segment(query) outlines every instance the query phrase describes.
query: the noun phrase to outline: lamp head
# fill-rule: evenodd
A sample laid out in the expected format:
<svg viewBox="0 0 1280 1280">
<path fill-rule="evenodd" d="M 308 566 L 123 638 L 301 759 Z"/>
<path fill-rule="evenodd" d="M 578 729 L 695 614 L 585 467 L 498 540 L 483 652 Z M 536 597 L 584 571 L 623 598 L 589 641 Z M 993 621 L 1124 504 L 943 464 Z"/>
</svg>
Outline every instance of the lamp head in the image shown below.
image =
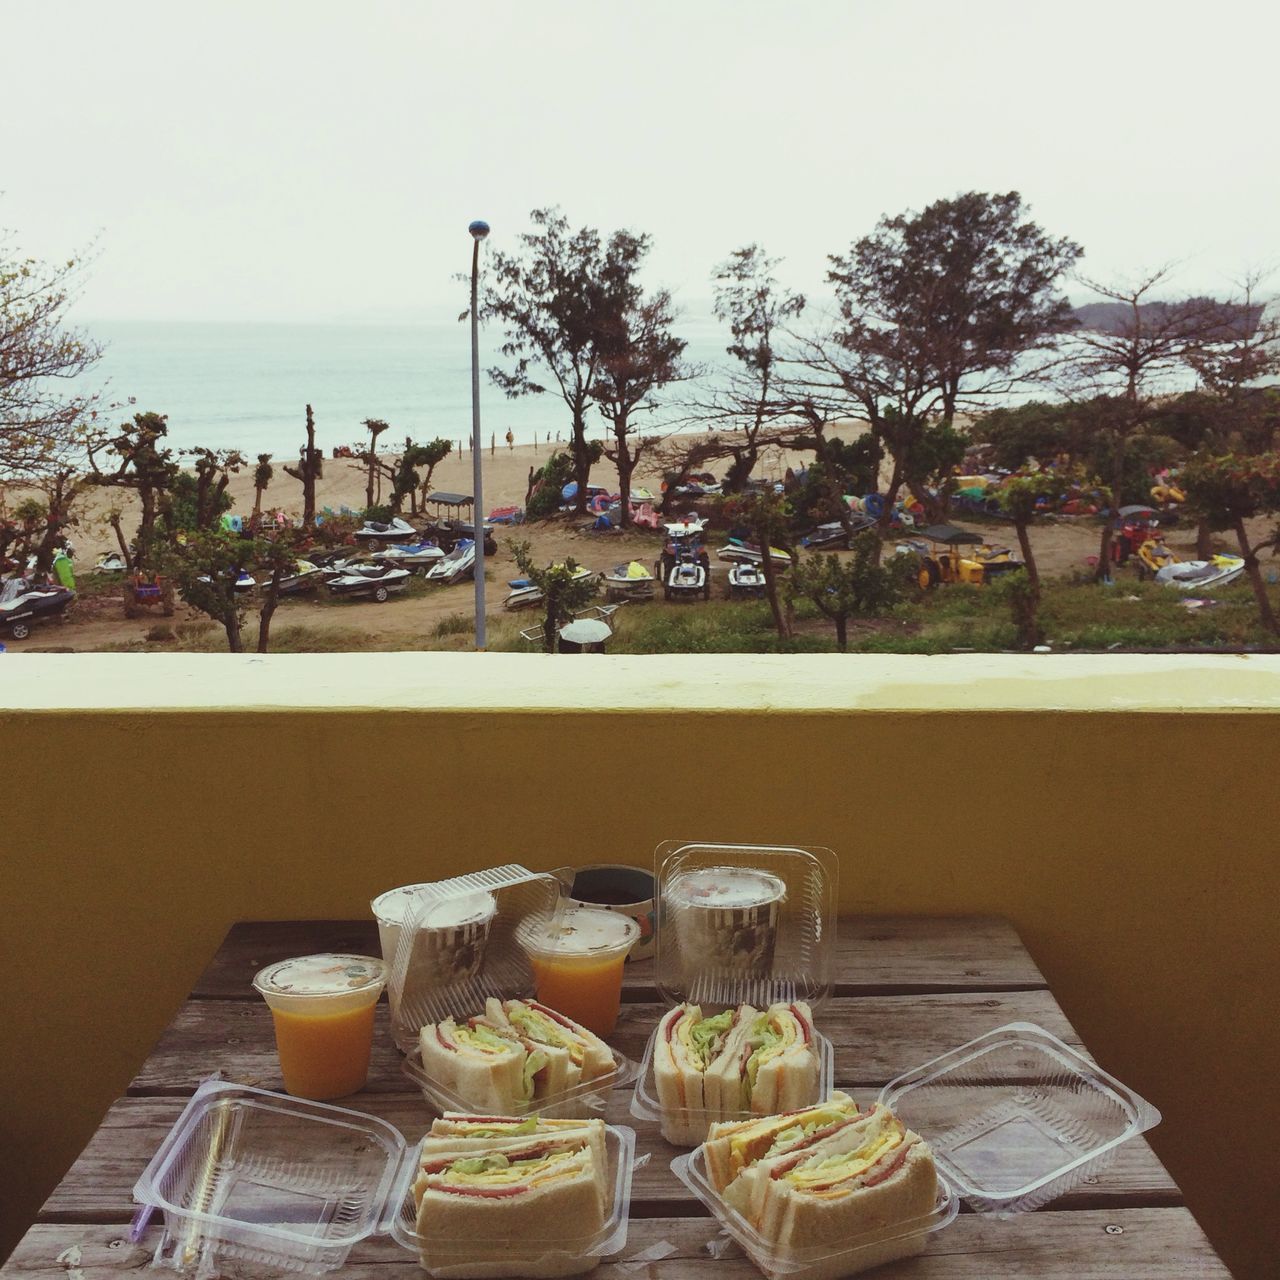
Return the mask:
<svg viewBox="0 0 1280 1280">
<path fill-rule="evenodd" d="M 490 231 L 490 227 L 488 223 L 482 220 L 474 220 L 469 225 L 468 230 L 472 237 L 477 241 L 482 240 L 487 237 Z"/>
</svg>

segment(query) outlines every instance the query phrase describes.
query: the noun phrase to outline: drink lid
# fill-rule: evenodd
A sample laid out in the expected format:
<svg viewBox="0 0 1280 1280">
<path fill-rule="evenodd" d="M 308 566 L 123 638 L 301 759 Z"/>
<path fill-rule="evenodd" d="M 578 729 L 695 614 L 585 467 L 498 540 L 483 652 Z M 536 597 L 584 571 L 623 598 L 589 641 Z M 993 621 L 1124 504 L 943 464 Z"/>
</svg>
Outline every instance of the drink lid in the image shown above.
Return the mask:
<svg viewBox="0 0 1280 1280">
<path fill-rule="evenodd" d="M 677 905 L 713 908 L 747 908 L 783 900 L 786 895 L 785 884 L 781 879 L 767 872 L 745 867 L 711 867 L 688 871 L 675 877 L 668 891 L 670 897 Z"/>
<path fill-rule="evenodd" d="M 375 917 L 380 923 L 395 924 L 404 924 L 411 906 L 420 898 L 425 891 L 431 888 L 430 884 L 422 883 L 395 888 L 382 893 L 371 902 L 371 908 Z"/>
<path fill-rule="evenodd" d="M 301 996 L 329 996 L 351 993 L 382 986 L 386 978 L 386 966 L 382 960 L 369 956 L 323 953 L 280 961 L 263 969 L 255 976 L 254 986 L 262 995 Z"/>
<path fill-rule="evenodd" d="M 526 950 L 539 954 L 552 954 L 564 956 L 588 956 L 628 950 L 639 939 L 640 927 L 634 919 L 616 912 L 584 907 L 571 907 L 547 918 L 527 921 L 517 930 L 517 939 Z"/>
<path fill-rule="evenodd" d="M 450 896 L 426 905 L 419 920 L 419 929 L 440 929 L 455 928 L 486 922 L 492 918 L 496 909 L 496 902 L 491 894 L 483 892 Z"/>
</svg>

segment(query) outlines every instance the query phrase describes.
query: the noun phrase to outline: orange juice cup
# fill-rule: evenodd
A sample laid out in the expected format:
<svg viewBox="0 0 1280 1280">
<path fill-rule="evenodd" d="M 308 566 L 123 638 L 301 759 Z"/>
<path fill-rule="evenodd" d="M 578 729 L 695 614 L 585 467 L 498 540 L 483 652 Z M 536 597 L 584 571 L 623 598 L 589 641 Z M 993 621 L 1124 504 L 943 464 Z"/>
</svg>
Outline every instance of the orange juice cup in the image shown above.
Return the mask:
<svg viewBox="0 0 1280 1280">
<path fill-rule="evenodd" d="M 574 906 L 546 920 L 530 923 L 519 930 L 516 937 L 530 959 L 538 1001 L 564 1014 L 603 1038 L 613 1032 L 619 1013 L 624 961 L 641 933 L 635 920 L 614 912 Z"/>
<path fill-rule="evenodd" d="M 271 1008 L 285 1090 L 292 1095 L 313 1100 L 327 1100 L 358 1092 L 366 1083 L 371 1053 L 375 1007 L 386 980 L 385 962 L 372 957 L 326 953 L 277 962 L 256 974 L 254 986 Z"/>
</svg>

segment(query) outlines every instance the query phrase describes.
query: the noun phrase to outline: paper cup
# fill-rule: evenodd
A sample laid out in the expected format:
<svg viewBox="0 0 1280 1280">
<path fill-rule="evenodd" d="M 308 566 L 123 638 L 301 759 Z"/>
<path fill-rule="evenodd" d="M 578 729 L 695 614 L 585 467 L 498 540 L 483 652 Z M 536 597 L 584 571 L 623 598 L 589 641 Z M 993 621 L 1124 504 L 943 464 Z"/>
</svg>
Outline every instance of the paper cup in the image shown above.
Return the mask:
<svg viewBox="0 0 1280 1280">
<path fill-rule="evenodd" d="M 674 928 L 686 981 L 705 973 L 764 976 L 772 970 L 781 908 L 787 894 L 784 882 L 773 874 L 752 868 L 727 866 L 695 869 L 675 875 L 666 891 L 667 922 Z"/>
<path fill-rule="evenodd" d="M 646 959 L 652 955 L 654 944 L 654 878 L 650 871 L 621 864 L 594 864 L 578 868 L 563 868 L 555 873 L 565 883 L 571 904 L 615 912 L 633 919 L 640 928 L 639 938 L 627 956 L 628 962 Z"/>
</svg>

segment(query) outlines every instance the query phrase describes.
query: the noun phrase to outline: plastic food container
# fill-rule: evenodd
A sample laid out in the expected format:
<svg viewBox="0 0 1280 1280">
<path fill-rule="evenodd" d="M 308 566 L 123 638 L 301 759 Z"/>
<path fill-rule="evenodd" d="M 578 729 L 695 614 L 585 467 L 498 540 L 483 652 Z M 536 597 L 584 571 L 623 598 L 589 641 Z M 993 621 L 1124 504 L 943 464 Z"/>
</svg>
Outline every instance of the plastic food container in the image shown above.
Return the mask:
<svg viewBox="0 0 1280 1280">
<path fill-rule="evenodd" d="M 527 1239 L 493 1236 L 448 1247 L 426 1241 L 417 1231 L 413 1187 L 420 1149 L 385 1121 L 353 1111 L 234 1084 L 213 1082 L 196 1092 L 134 1187 L 134 1199 L 163 1213 L 164 1229 L 155 1263 L 215 1275 L 225 1259 L 318 1276 L 342 1267 L 354 1245 L 387 1233 L 421 1261 L 423 1245 L 430 1246 L 429 1275 L 440 1277 L 563 1276 L 582 1274 L 625 1246 L 634 1158 L 634 1131 L 623 1127 L 606 1126 L 607 1184 L 612 1192 L 612 1207 L 603 1229 L 589 1237 L 558 1239 L 555 1248 L 531 1246 Z"/>
<path fill-rule="evenodd" d="M 1052 1034 L 1033 1024 L 1019 1022 L 998 1028 L 928 1062 L 886 1084 L 879 1097 L 930 1144 L 938 1166 L 969 1205 L 979 1211 L 1022 1211 L 1035 1209 L 1065 1193 L 1109 1164 L 1123 1143 L 1160 1123 L 1159 1110 Z"/>
<path fill-rule="evenodd" d="M 471 1111 L 475 1104 L 423 1070 L 419 1049 L 421 1027 L 452 1017 L 460 1022 L 483 1013 L 488 996 L 504 999 L 533 997 L 534 977 L 530 959 L 516 936 L 550 923 L 561 910 L 561 882 L 553 875 L 533 872 L 513 864 L 437 883 L 413 898 L 402 926 L 388 981 L 393 1039 L 406 1057 L 404 1073 L 419 1086 L 427 1103 L 436 1110 Z M 439 920 L 464 909 L 457 904 L 473 900 L 482 893 L 495 903 L 481 960 L 473 973 L 459 967 L 443 981 L 433 980 L 438 952 L 431 941 Z M 636 1065 L 615 1050 L 613 1069 L 598 1078 L 510 1109 L 517 1115 L 538 1113 L 557 1118 L 587 1117 L 600 1112 L 610 1090 L 634 1080 Z"/>
<path fill-rule="evenodd" d="M 692 1152 L 676 1158 L 670 1165 L 674 1174 L 711 1213 L 769 1280 L 784 1276 L 791 1280 L 831 1280 L 860 1273 L 895 1259 L 922 1253 L 933 1233 L 949 1225 L 958 1214 L 960 1202 L 943 1176 L 939 1176 L 937 1201 L 928 1215 L 856 1238 L 837 1251 L 828 1247 L 796 1248 L 780 1246 L 761 1237 L 751 1224 L 721 1198 L 708 1178 L 704 1148 L 699 1147 Z"/>
<path fill-rule="evenodd" d="M 774 1003 L 806 1001 L 815 1013 L 831 994 L 839 864 L 830 849 L 795 846 L 734 845 L 670 841 L 655 850 L 655 876 L 658 898 L 654 982 L 667 1004 L 699 1003 L 705 1015 L 747 1003 L 763 1011 Z M 657 1027 L 647 1043 L 630 1109 L 635 1118 L 660 1122 L 664 1138 L 673 1145 L 692 1146 L 703 1141 L 712 1120 L 750 1118 L 751 1111 L 728 1117 L 695 1108 L 668 1114 L 660 1107 L 653 1069 Z M 814 1046 L 819 1058 L 819 1090 L 814 1103 L 833 1088 L 833 1054 L 830 1040 L 815 1030 Z"/>
<path fill-rule="evenodd" d="M 805 1000 L 815 1009 L 828 998 L 832 984 L 839 863 L 829 849 L 812 847 L 736 845 L 672 841 L 654 851 L 658 903 L 655 948 L 655 981 L 661 995 L 673 1005 L 686 1001 L 725 1007 L 746 1002 L 763 1008 L 775 1002 Z"/>
</svg>

